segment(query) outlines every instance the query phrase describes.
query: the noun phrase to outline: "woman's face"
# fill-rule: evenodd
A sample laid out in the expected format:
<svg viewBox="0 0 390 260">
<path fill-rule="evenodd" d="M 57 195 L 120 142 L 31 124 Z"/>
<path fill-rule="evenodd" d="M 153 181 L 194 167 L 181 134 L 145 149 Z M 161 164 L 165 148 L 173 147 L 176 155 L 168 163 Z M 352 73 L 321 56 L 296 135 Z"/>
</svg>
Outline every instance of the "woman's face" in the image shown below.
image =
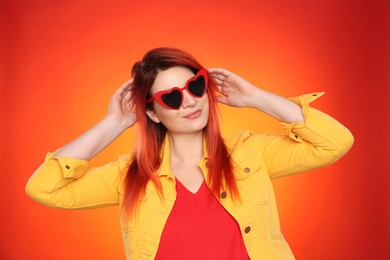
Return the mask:
<svg viewBox="0 0 390 260">
<path fill-rule="evenodd" d="M 176 110 L 170 109 L 162 105 L 158 101 L 153 101 L 153 110 L 147 110 L 147 114 L 151 120 L 157 123 L 162 123 L 167 128 L 169 132 L 179 134 L 201 132 L 207 123 L 209 114 L 209 105 L 207 92 L 201 97 L 195 97 L 192 95 L 186 89 L 182 91 L 183 100 L 180 108 Z M 152 97 L 156 92 L 169 90 L 175 87 L 183 88 L 187 81 L 195 76 L 191 70 L 185 67 L 177 66 L 160 72 L 157 76 L 150 90 Z"/>
</svg>

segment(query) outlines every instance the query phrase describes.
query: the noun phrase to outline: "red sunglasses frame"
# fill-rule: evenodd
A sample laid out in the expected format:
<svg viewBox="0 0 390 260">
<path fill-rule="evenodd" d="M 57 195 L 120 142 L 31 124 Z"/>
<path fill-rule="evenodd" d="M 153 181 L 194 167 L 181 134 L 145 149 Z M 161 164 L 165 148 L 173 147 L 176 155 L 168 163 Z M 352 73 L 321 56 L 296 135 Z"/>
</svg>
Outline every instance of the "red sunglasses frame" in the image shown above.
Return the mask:
<svg viewBox="0 0 390 260">
<path fill-rule="evenodd" d="M 198 71 L 198 72 L 194 77 L 189 79 L 185 84 L 185 86 L 181 88 L 177 87 L 174 87 L 169 90 L 165 90 L 157 92 L 150 98 L 145 102 L 149 103 L 155 101 L 159 102 L 160 104 L 169 109 L 174 110 L 179 110 L 182 105 L 184 99 L 183 96 L 183 91 L 186 90 L 191 95 L 197 98 L 199 98 L 203 97 L 204 93 L 206 93 L 206 91 L 208 84 L 208 75 L 206 69 L 202 69 Z M 178 108 L 173 108 L 169 106 L 162 101 L 162 95 L 169 94 L 177 90 L 181 93 L 181 102 Z M 188 88 L 189 83 L 196 81 L 198 77 L 200 77 L 202 75 L 205 81 L 205 89 L 202 95 L 202 96 L 197 96 L 192 93 Z"/>
</svg>

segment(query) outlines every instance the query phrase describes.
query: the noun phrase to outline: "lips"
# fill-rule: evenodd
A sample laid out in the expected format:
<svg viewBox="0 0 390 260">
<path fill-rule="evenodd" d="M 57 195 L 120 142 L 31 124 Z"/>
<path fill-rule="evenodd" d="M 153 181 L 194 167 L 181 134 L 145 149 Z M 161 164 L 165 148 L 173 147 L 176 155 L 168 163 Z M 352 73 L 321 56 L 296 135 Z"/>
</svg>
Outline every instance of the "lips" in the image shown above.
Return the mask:
<svg viewBox="0 0 390 260">
<path fill-rule="evenodd" d="M 200 109 L 199 109 L 195 110 L 195 111 L 188 114 L 184 116 L 184 118 L 191 119 L 195 119 L 199 117 L 202 113 L 202 110 Z"/>
</svg>

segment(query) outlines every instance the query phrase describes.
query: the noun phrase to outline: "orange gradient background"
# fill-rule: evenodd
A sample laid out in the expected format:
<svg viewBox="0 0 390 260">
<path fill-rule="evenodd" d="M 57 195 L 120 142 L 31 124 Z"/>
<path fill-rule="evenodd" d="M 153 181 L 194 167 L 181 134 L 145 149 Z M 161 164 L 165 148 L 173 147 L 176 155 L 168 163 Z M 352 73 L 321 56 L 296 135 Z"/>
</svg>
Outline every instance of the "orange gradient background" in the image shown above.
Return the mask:
<svg viewBox="0 0 390 260">
<path fill-rule="evenodd" d="M 343 159 L 328 167 L 274 181 L 283 232 L 297 259 L 390 259 L 389 246 L 389 100 L 389 34 L 388 6 L 382 1 L 337 0 L 321 1 L 266 1 L 260 0 L 222 1 L 177 1 L 134 0 L 124 1 L 48 1 L 7 0 L 1 2 L 1 152 L 1 224 L 0 259 L 124 259 L 117 207 L 80 211 L 71 211 L 46 208 L 25 196 L 24 187 L 29 177 L 43 161 L 46 152 L 55 150 L 91 127 L 105 115 L 111 94 L 129 77 L 132 65 L 149 49 L 161 46 L 177 47 L 190 52 L 206 67 L 224 67 L 244 77 L 257 86 L 284 96 L 293 96 L 323 90 L 327 94 L 311 104 L 335 117 L 352 131 L 355 137 L 355 145 Z M 278 122 L 258 111 L 221 106 L 223 134 L 228 134 L 247 128 L 257 133 L 270 132 L 283 133 Z M 119 155 L 130 151 L 135 129 L 130 129 L 91 162 L 94 167 L 113 160 Z"/>
</svg>

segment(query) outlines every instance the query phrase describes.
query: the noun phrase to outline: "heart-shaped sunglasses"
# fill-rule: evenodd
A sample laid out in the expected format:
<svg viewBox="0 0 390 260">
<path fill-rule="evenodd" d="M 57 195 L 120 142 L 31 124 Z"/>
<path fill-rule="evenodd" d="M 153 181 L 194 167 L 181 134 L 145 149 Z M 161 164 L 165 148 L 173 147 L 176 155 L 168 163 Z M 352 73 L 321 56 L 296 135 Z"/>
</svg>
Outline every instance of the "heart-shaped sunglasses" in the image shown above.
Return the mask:
<svg viewBox="0 0 390 260">
<path fill-rule="evenodd" d="M 173 87 L 173 88 L 169 90 L 156 92 L 153 96 L 147 100 L 147 103 L 151 102 L 155 100 L 168 109 L 177 110 L 181 107 L 183 100 L 183 91 L 185 90 L 194 97 L 199 98 L 203 96 L 205 92 L 208 82 L 207 72 L 206 69 L 202 69 L 194 76 L 196 77 L 191 78 L 186 82 L 185 86 L 181 88 L 177 87 Z"/>
</svg>

